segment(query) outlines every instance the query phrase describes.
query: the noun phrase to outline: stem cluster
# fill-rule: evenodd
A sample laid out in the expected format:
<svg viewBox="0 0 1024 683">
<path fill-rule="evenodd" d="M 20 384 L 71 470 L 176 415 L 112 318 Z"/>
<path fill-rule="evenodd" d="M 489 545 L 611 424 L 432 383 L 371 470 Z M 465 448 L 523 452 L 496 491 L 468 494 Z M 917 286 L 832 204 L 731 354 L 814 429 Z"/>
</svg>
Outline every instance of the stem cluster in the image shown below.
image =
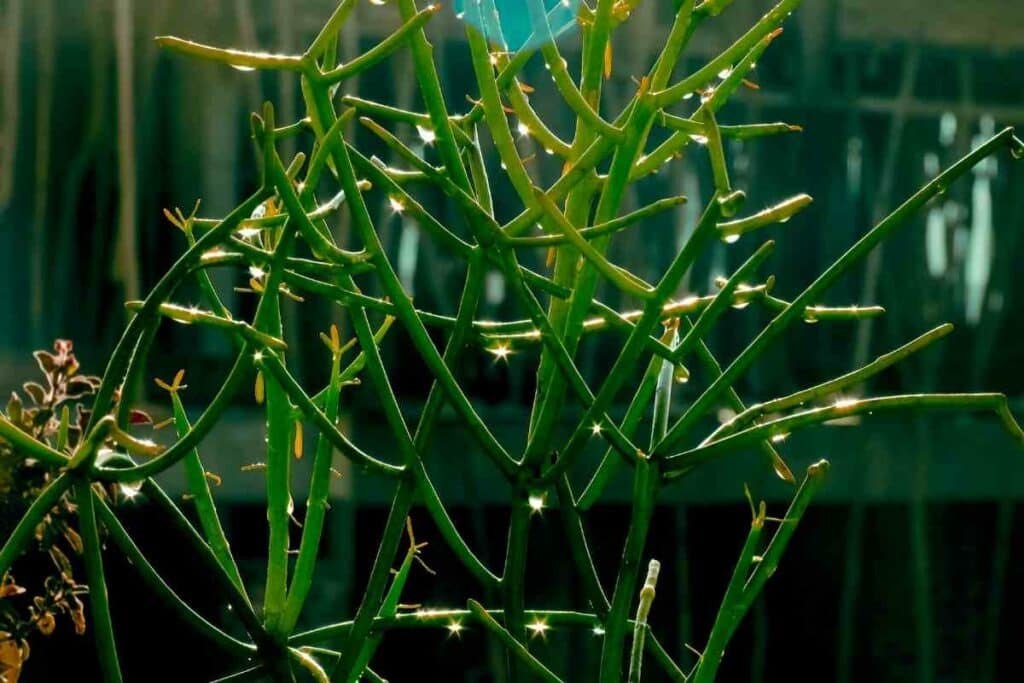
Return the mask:
<svg viewBox="0 0 1024 683">
<path fill-rule="evenodd" d="M 170 37 L 156 39 L 169 50 L 246 70 L 284 70 L 298 74 L 306 110 L 300 121 L 278 123 L 269 104 L 252 121 L 263 181 L 256 192 L 223 218 L 171 217 L 188 239 L 188 249 L 139 303 L 108 364 L 80 449 L 68 454 L 28 438 L 0 416 L 0 435 L 39 462 L 66 470 L 28 511 L 0 552 L 0 572 L 11 566 L 51 501 L 73 486 L 78 498 L 96 641 L 106 681 L 120 681 L 115 634 L 104 585 L 100 525 L 159 595 L 178 607 L 183 619 L 239 661 L 238 681 L 260 673 L 285 682 L 301 671 L 319 681 L 377 679 L 371 668 L 378 643 L 391 629 L 484 627 L 507 649 L 510 680 L 562 680 L 531 649 L 531 638 L 552 627 L 590 628 L 600 635 L 601 681 L 640 678 L 645 652 L 674 680 L 712 681 L 729 639 L 774 569 L 829 465 L 812 464 L 765 548 L 760 539 L 769 522 L 763 504 L 756 512 L 703 655 L 689 677 L 674 663 L 648 625 L 659 564 L 652 563 L 645 585 L 639 586 L 646 542 L 661 488 L 711 460 L 756 447 L 781 479 L 797 482 L 776 446 L 789 432 L 850 415 L 902 408 L 981 409 L 996 411 L 1016 439 L 1024 439 L 1002 396 L 943 394 L 836 400 L 836 395 L 947 334 L 945 325 L 848 374 L 788 396 L 746 406 L 733 388 L 744 372 L 796 321 L 855 320 L 884 313 L 877 307 L 827 307 L 820 301 L 839 277 L 969 169 L 1003 147 L 1020 156 L 1022 143 L 1005 129 L 942 174 L 873 228 L 792 301 L 773 296 L 774 277 L 753 280 L 774 247 L 769 240 L 712 294 L 679 298 L 686 275 L 710 246 L 786 220 L 811 202 L 802 194 L 749 216 L 738 216 L 745 194 L 731 184 L 722 138 L 748 139 L 800 130 L 789 124 L 719 125 L 718 117 L 801 0 L 781 0 L 740 38 L 701 68 L 673 83 L 675 68 L 691 36 L 730 2 L 681 0 L 667 40 L 626 106 L 612 116 L 601 88 L 614 69 L 612 36 L 639 2 L 601 0 L 581 8 L 582 62 L 574 76 L 553 37 L 550 3 L 528 0 L 533 38 L 509 51 L 494 0 L 467 1 L 463 15 L 479 99 L 460 115 L 450 112 L 425 28 L 441 7 L 396 0 L 400 25 L 376 46 L 344 64 L 336 59 L 337 36 L 357 0 L 343 0 L 307 50 L 295 56 L 229 50 Z M 266 492 L 270 536 L 263 609 L 252 605 L 221 526 L 198 446 L 244 387 L 252 387 L 266 414 Z M 392 480 L 395 494 L 365 590 L 353 618 L 302 633 L 295 630 L 313 582 L 335 451 L 368 475 Z M 220 330 L 233 341 L 238 356 L 214 398 L 191 423 L 180 400 L 181 376 L 169 385 L 178 439 L 155 457 L 128 434 L 127 415 L 154 336 L 166 320 Z M 486 566 L 452 520 L 423 463 L 446 406 L 513 489 L 506 558 L 501 569 Z M 96 481 L 138 484 L 184 533 L 225 593 L 248 638 L 235 638 L 194 611 L 168 586 L 90 484 Z M 656 219 L 688 199 L 670 196 L 623 215 L 629 187 L 680 156 L 688 146 L 707 156 L 715 192 L 666 269 L 652 282 L 614 262 L 615 235 Z M 367 203 L 370 192 L 377 192 L 466 268 L 456 316 L 417 309 L 381 240 Z M 492 354 L 498 362 L 527 344 L 539 347 L 536 391 L 521 453 L 501 443 L 467 396 L 458 371 L 473 355 Z M 526 569 L 531 523 L 550 493 L 561 509 L 566 541 L 590 607 L 577 613 L 529 608 Z M 402 611 L 400 597 L 419 550 L 406 521 L 415 502 L 427 509 L 443 539 L 477 582 L 467 596 L 467 609 Z M 281 298 L 301 295 L 333 301 L 345 314 L 354 338 L 344 345 L 336 327 L 323 337 L 331 358 L 328 381 L 314 392 L 301 384 L 289 367 Z M 632 470 L 634 495 L 627 538 L 610 597 L 591 560 L 584 512 L 599 500 L 615 468 Z M 405 110 L 339 93 L 348 81 L 401 50 L 409 50 L 423 111 Z M 364 450 L 337 425 L 341 392 L 359 380 L 372 387 L 399 448 L 392 460 Z M 392 324 L 401 326 L 434 382 L 414 425 L 405 417 L 379 347 Z M 724 368 L 705 341 L 728 307 L 764 306 L 772 321 Z M 521 71 L 535 55 L 547 65 L 554 94 L 576 117 L 571 139 L 561 140 L 534 109 Z M 302 454 L 303 424 L 318 432 L 303 529 L 297 553 L 288 546 L 293 484 L 290 460 Z M 248 268 L 258 304 L 253 320 L 243 320 L 224 305 L 208 274 L 211 268 Z M 488 321 L 479 315 L 488 271 L 501 273 L 524 318 Z M 488 136 L 521 208 L 509 221 L 498 219 L 482 139 Z M 580 369 L 577 351 L 585 334 L 622 339 L 609 370 L 594 378 Z M 201 526 L 194 529 L 151 477 L 181 463 Z M 531 135 L 563 165 L 554 182 L 543 188 L 520 139 Z M 710 383 L 684 411 L 673 410 L 672 385 L 689 377 L 688 362 L 699 365 Z M 431 213 L 417 196 L 422 187 L 442 192 L 461 216 L 458 229 Z M 358 150 L 351 130 L 356 121 L 391 150 L 400 169 Z M 338 244 L 327 220 L 340 209 L 352 220 L 357 250 Z M 724 403 L 737 416 L 700 439 L 694 433 L 711 410 Z M 174 291 L 187 280 L 196 282 L 205 296 L 204 308 L 176 305 Z M 308 153 L 282 160 L 277 143 L 294 138 L 312 140 Z M 534 249 L 550 249 L 550 275 L 524 265 Z M 415 125 L 435 162 L 392 128 Z M 601 300 L 611 290 L 637 307 L 623 312 Z M 606 452 L 595 466 L 581 456 L 597 440 Z M 500 596 L 501 606 L 487 607 L 472 596 Z M 653 129 L 667 129 L 662 144 L 648 145 Z M 582 475 L 589 481 L 578 497 L 571 482 Z M 623 394 L 630 397 L 624 416 L 613 410 Z M 393 570 L 407 530 L 410 549 Z M 639 428 L 649 417 L 654 429 L 642 442 Z M 582 406 L 581 416 L 569 417 L 572 400 Z"/>
</svg>

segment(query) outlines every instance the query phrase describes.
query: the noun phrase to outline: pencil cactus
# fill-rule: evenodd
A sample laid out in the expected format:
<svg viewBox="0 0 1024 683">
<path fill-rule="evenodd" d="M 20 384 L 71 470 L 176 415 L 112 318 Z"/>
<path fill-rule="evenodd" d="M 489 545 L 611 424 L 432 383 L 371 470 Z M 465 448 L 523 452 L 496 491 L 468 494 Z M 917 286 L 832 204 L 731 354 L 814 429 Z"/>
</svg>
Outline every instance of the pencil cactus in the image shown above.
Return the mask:
<svg viewBox="0 0 1024 683">
<path fill-rule="evenodd" d="M 731 3 L 727 0 L 677 0 L 668 39 L 626 106 L 612 117 L 601 88 L 615 68 L 612 36 L 641 3 L 627 0 L 568 3 L 531 0 L 513 9 L 495 0 L 466 0 L 455 7 L 465 24 L 477 95 L 463 113 L 451 113 L 424 28 L 441 7 L 394 0 L 402 23 L 377 45 L 344 64 L 336 60 L 338 33 L 357 1 L 344 0 L 300 56 L 244 52 L 167 37 L 157 39 L 169 50 L 246 70 L 283 70 L 299 74 L 306 110 L 301 120 L 278 122 L 269 103 L 251 120 L 262 176 L 258 190 L 221 219 L 168 213 L 189 247 L 142 301 L 129 303 L 134 313 L 97 388 L 84 437 L 70 449 L 23 431 L 10 414 L 0 418 L 0 434 L 11 449 L 56 474 L 3 545 L 0 573 L 10 569 L 42 515 L 71 488 L 77 498 L 92 624 L 106 681 L 120 681 L 114 626 L 106 596 L 98 530 L 101 524 L 157 592 L 178 607 L 183 619 L 238 659 L 239 680 L 254 674 L 288 681 L 301 672 L 318 680 L 375 680 L 373 651 L 389 631 L 412 623 L 456 630 L 474 625 L 489 630 L 507 649 L 510 680 L 562 680 L 530 649 L 530 631 L 555 626 L 594 628 L 602 681 L 639 680 L 645 651 L 671 681 L 689 680 L 647 625 L 659 570 L 654 562 L 642 587 L 640 579 L 649 527 L 661 487 L 708 462 L 741 449 L 757 448 L 781 479 L 798 483 L 776 446 L 792 430 L 851 415 L 894 409 L 993 410 L 1019 442 L 1024 436 L 1001 395 L 907 395 L 841 400 L 841 393 L 949 333 L 944 325 L 854 371 L 796 393 L 747 406 L 733 388 L 739 377 L 796 322 L 861 319 L 883 313 L 878 307 L 830 307 L 821 303 L 834 281 L 974 165 L 1003 148 L 1020 158 L 1024 144 L 1004 129 L 940 175 L 874 227 L 791 301 L 775 296 L 772 276 L 752 285 L 775 245 L 768 240 L 710 295 L 685 295 L 683 279 L 710 246 L 786 220 L 811 201 L 802 194 L 759 212 L 742 216 L 744 192 L 732 184 L 722 141 L 798 131 L 790 124 L 719 125 L 718 113 L 745 81 L 800 0 L 782 0 L 722 53 L 678 81 L 673 74 L 691 36 Z M 252 604 L 226 541 L 197 448 L 238 393 L 253 388 L 266 413 L 266 495 L 270 535 L 262 609 Z M 295 632 L 314 574 L 335 450 L 368 474 L 394 482 L 394 496 L 373 566 L 356 613 L 312 631 Z M 132 400 L 156 331 L 165 319 L 220 329 L 233 340 L 238 354 L 219 391 L 193 424 L 180 403 L 181 376 L 160 385 L 170 393 L 178 438 L 165 450 L 130 434 Z M 453 522 L 423 463 L 444 406 L 450 406 L 478 449 L 512 486 L 507 555 L 500 570 L 481 561 Z M 142 554 L 94 483 L 135 485 L 195 540 L 196 551 L 221 586 L 248 637 L 231 636 L 181 602 Z M 625 191 L 689 149 L 711 168 L 715 191 L 668 266 L 653 282 L 615 263 L 614 236 L 687 201 L 675 195 L 623 214 Z M 781 522 L 773 522 L 759 505 L 693 678 L 712 681 L 729 639 L 774 569 L 829 466 L 824 460 L 807 469 Z M 463 265 L 464 283 L 454 318 L 417 308 L 383 245 L 367 205 L 375 192 Z M 503 357 L 526 346 L 538 350 L 537 387 L 521 453 L 510 452 L 473 406 L 459 377 L 461 361 L 474 353 Z M 573 613 L 526 604 L 524 581 L 532 514 L 549 500 L 561 510 L 569 553 L 589 600 Z M 429 512 L 442 537 L 477 582 L 451 610 L 403 611 L 399 599 L 419 548 L 406 522 L 415 501 Z M 310 390 L 290 372 L 281 297 L 322 297 L 342 307 L 354 337 L 345 344 L 335 326 L 324 338 L 332 364 L 324 386 Z M 603 584 L 591 560 L 584 516 L 620 468 L 630 468 L 634 482 L 630 524 L 614 586 Z M 359 377 L 372 387 L 399 446 L 397 461 L 363 449 L 338 427 L 339 393 Z M 407 421 L 378 347 L 392 324 L 402 327 L 434 383 L 414 425 Z M 345 82 L 399 51 L 409 51 L 423 108 L 404 110 L 344 93 Z M 738 356 L 722 367 L 704 340 L 728 307 L 764 306 L 774 317 Z M 553 92 L 576 119 L 571 139 L 562 139 L 535 111 L 519 73 L 532 58 L 545 61 Z M 293 563 L 289 537 L 293 453 L 300 450 L 304 422 L 318 432 L 302 537 Z M 214 268 L 248 269 L 259 306 L 249 321 L 225 307 L 208 273 Z M 479 317 L 485 277 L 498 270 L 524 319 L 494 321 Z M 195 530 L 151 477 L 173 466 L 184 467 L 201 526 Z M 608 371 L 587 376 L 576 363 L 584 335 L 605 335 L 623 340 Z M 515 195 L 519 212 L 506 219 L 496 213 L 486 137 Z M 531 135 L 557 166 L 556 179 L 545 188 L 518 144 Z M 688 364 L 701 368 L 708 385 L 682 410 L 673 410 L 672 384 L 689 376 Z M 356 119 L 400 160 L 392 167 L 358 149 L 348 125 Z M 582 63 L 574 74 L 556 42 L 569 23 L 582 34 Z M 428 211 L 418 195 L 423 187 L 442 193 L 461 217 L 457 226 Z M 326 221 L 338 208 L 350 217 L 359 249 L 337 244 Z M 736 415 L 706 436 L 697 435 L 701 419 L 723 403 Z M 192 280 L 205 296 L 204 308 L 174 304 L 175 289 Z M 312 140 L 308 153 L 281 159 L 281 139 Z M 624 312 L 601 301 L 608 290 L 639 308 Z M 394 130 L 398 123 L 418 129 L 420 141 L 403 140 Z M 599 439 L 606 451 L 596 463 L 580 457 Z M 545 253 L 550 273 L 524 264 Z M 630 397 L 624 415 L 612 409 L 622 396 Z M 476 599 L 500 594 L 500 605 Z M 408 532 L 408 553 L 396 559 Z"/>
</svg>

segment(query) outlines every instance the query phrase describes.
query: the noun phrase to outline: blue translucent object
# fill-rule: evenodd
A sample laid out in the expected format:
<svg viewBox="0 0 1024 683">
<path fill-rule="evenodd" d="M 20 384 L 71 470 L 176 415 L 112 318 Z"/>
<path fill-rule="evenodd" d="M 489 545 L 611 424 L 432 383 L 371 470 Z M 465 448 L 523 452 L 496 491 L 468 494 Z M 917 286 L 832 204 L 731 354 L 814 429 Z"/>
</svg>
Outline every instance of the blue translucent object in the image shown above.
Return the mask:
<svg viewBox="0 0 1024 683">
<path fill-rule="evenodd" d="M 454 8 L 457 17 L 479 30 L 493 46 L 515 51 L 527 46 L 535 46 L 543 42 L 547 32 L 543 26 L 536 26 L 527 3 L 534 0 L 454 0 Z M 580 0 L 536 0 L 545 6 L 551 36 L 555 37 L 576 26 Z"/>
</svg>

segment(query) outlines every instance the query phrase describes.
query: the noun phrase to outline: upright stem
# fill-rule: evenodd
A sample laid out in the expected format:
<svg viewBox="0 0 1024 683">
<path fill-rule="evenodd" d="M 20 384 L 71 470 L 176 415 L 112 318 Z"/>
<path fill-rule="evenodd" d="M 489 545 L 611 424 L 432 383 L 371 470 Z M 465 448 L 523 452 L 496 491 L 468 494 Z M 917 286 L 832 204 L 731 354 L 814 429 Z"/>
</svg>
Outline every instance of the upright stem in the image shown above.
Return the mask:
<svg viewBox="0 0 1024 683">
<path fill-rule="evenodd" d="M 115 641 L 102 557 L 102 543 L 99 534 L 95 510 L 94 492 L 90 483 L 84 480 L 76 482 L 75 491 L 83 548 L 83 554 L 86 576 L 89 588 L 89 602 L 92 613 L 92 626 L 101 672 L 105 683 L 120 683 L 122 678 Z"/>
<path fill-rule="evenodd" d="M 286 603 L 289 560 L 289 546 L 292 500 L 290 491 L 293 429 L 295 425 L 294 413 L 288 395 L 276 378 L 266 376 L 264 380 L 266 389 L 267 499 L 267 511 L 270 530 L 264 605 L 264 618 L 268 631 L 279 637 L 285 636 L 280 631 L 280 622 Z M 255 317 L 255 326 L 261 331 L 280 337 L 283 329 L 278 288 L 283 279 L 284 260 L 290 251 L 294 238 L 294 232 L 286 222 L 275 249 L 273 265 L 264 285 L 265 290 Z"/>
<path fill-rule="evenodd" d="M 353 670 L 360 650 L 359 646 L 367 636 L 379 609 L 385 591 L 393 560 L 398 548 L 415 491 L 412 478 L 407 476 L 400 483 L 396 491 L 385 527 L 378 543 L 378 550 L 361 603 L 350 631 L 342 636 L 339 649 L 343 654 L 331 677 L 332 681 L 344 681 L 351 683 L 359 679 L 360 672 Z"/>
<path fill-rule="evenodd" d="M 189 490 L 195 502 L 196 512 L 208 544 L 232 582 L 243 596 L 248 599 L 243 581 L 230 549 L 230 545 L 224 532 L 213 498 L 205 468 L 199 455 L 198 450 L 194 449 L 185 459 L 184 463 Z M 173 391 L 171 397 L 175 423 L 179 438 L 184 437 L 190 429 L 188 418 L 177 391 Z"/>
<path fill-rule="evenodd" d="M 660 474 L 656 463 L 644 461 L 637 465 L 634 476 L 632 515 L 612 598 L 611 607 L 605 625 L 605 634 L 601 652 L 600 683 L 617 683 L 621 681 L 625 636 L 628 630 L 628 611 L 635 591 L 641 564 L 641 557 L 644 549 L 660 483 Z"/>
<path fill-rule="evenodd" d="M 524 588 L 527 548 L 531 509 L 524 495 L 513 500 L 507 543 L 507 550 L 502 582 L 506 627 L 509 633 L 528 650 L 528 644 L 524 613 Z M 510 653 L 507 661 L 510 681 L 514 683 L 527 680 L 519 658 Z"/>
<path fill-rule="evenodd" d="M 641 678 L 644 649 L 644 645 L 648 629 L 647 619 L 655 596 L 656 586 L 660 569 L 660 563 L 656 560 L 651 560 L 649 564 L 648 573 L 645 583 L 641 591 L 634 624 L 633 643 L 632 641 L 628 679 L 629 683 L 640 683 Z"/>
<path fill-rule="evenodd" d="M 281 624 L 282 631 L 290 634 L 294 629 L 306 598 L 312 587 L 313 576 L 327 510 L 332 468 L 333 445 L 322 432 L 317 442 L 299 550 Z M 340 389 L 341 356 L 340 348 L 332 350 L 332 357 L 329 386 L 325 399 L 325 416 L 333 422 L 337 419 Z"/>
</svg>

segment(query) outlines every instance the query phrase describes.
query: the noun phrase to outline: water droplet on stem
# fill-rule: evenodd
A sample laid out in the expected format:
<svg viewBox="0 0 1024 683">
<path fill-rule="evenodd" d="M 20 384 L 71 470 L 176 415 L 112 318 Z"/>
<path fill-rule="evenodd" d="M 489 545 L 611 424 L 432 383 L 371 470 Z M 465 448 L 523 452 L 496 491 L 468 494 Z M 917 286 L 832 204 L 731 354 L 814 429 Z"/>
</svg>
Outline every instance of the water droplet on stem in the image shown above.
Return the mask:
<svg viewBox="0 0 1024 683">
<path fill-rule="evenodd" d="M 720 209 L 723 217 L 730 218 L 736 214 L 745 202 L 746 196 L 743 191 L 737 190 L 719 198 Z"/>
<path fill-rule="evenodd" d="M 687 383 L 690 378 L 690 370 L 685 366 L 680 364 L 675 366 L 673 373 L 673 378 L 676 383 L 683 384 Z"/>
</svg>

